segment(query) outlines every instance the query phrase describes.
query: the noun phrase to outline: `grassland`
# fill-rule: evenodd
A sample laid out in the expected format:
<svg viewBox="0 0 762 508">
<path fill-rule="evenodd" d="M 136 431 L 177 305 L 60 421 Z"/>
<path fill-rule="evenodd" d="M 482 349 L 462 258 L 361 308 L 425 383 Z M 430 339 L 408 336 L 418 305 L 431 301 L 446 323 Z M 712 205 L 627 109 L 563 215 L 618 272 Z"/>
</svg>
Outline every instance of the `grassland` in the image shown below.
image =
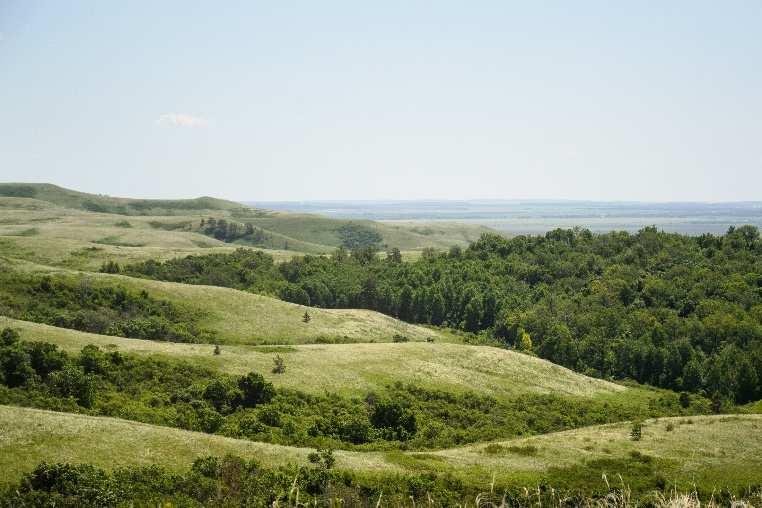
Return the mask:
<svg viewBox="0 0 762 508">
<path fill-rule="evenodd" d="M 368 473 L 414 473 L 424 471 L 448 472 L 472 484 L 488 488 L 493 481 L 500 485 L 522 483 L 530 486 L 559 477 L 557 471 L 596 471 L 599 476 L 590 479 L 603 485 L 602 470 L 613 482 L 620 473 L 624 482 L 637 482 L 638 470 L 617 470 L 617 466 L 630 463 L 648 464 L 669 476 L 669 481 L 688 487 L 696 480 L 705 486 L 743 487 L 758 481 L 762 465 L 762 440 L 758 439 L 762 424 L 762 415 L 669 418 L 646 421 L 642 440 L 633 442 L 629 436 L 630 423 L 590 427 L 528 438 L 429 452 L 336 452 L 337 467 Z M 90 462 L 109 469 L 124 465 L 160 464 L 177 471 L 185 468 L 199 455 L 224 455 L 230 453 L 258 460 L 266 464 L 304 463 L 309 449 L 265 444 L 131 422 L 118 419 L 76 415 L 0 405 L 0 469 L 3 483 L 11 482 L 41 461 Z"/>
<path fill-rule="evenodd" d="M 0 327 L 18 328 L 24 340 L 42 340 L 74 353 L 89 343 L 110 351 L 171 357 L 237 376 L 255 370 L 279 387 L 315 394 L 328 392 L 360 397 L 396 382 L 450 392 L 470 392 L 507 401 L 526 394 L 552 394 L 572 398 L 594 399 L 608 409 L 610 403 L 642 408 L 666 392 L 593 379 L 531 356 L 499 348 L 461 344 L 461 337 L 447 332 L 408 324 L 372 311 L 307 308 L 266 296 L 219 287 L 187 285 L 96 273 L 104 261 L 124 263 L 233 250 L 241 246 L 222 242 L 197 232 L 200 219 L 211 216 L 255 224 L 271 235 L 271 247 L 288 245 L 289 250 L 267 250 L 279 261 L 297 254 L 329 252 L 341 243 L 337 229 L 348 222 L 316 216 L 268 212 L 213 198 L 151 202 L 86 194 L 47 185 L 33 186 L 32 190 L 0 184 L 0 222 L 0 263 L 12 269 L 86 280 L 95 285 L 121 285 L 171 302 L 198 315 L 200 327 L 215 332 L 223 351 L 215 356 L 211 344 L 180 344 L 92 334 L 0 317 Z M 467 483 L 486 488 L 493 482 L 503 485 L 603 486 L 602 473 L 647 487 L 659 477 L 687 488 L 740 487 L 759 481 L 762 468 L 762 415 L 749 415 L 669 418 L 646 421 L 641 441 L 631 441 L 629 422 L 425 452 L 336 452 L 337 467 L 369 474 L 449 473 Z M 115 419 L 0 406 L 0 484 L 13 481 L 41 461 L 90 462 L 103 467 L 159 464 L 178 471 L 186 468 L 197 456 L 233 453 L 269 464 L 305 463 L 309 449 L 246 441 Z M 401 248 L 406 259 L 416 258 L 426 246 L 442 249 L 474 240 L 484 229 L 450 224 L 392 223 L 354 221 L 380 232 L 386 245 Z M 283 357 L 287 371 L 280 375 L 271 372 L 275 355 Z M 407 337 L 410 342 L 392 343 L 395 334 Z M 740 410 L 759 412 L 759 403 Z M 308 324 L 301 320 L 306 310 L 311 315 Z"/>
<path fill-rule="evenodd" d="M 543 393 L 587 397 L 601 396 L 642 397 L 641 391 L 585 376 L 535 357 L 494 347 L 421 342 L 312 345 L 262 347 L 240 346 L 225 346 L 219 356 L 213 355 L 211 345 L 168 343 L 99 335 L 0 317 L 0 327 L 12 327 L 19 330 L 23 339 L 50 342 L 72 352 L 81 350 L 86 344 L 95 344 L 104 349 L 140 354 L 159 354 L 184 359 L 225 372 L 239 375 L 254 370 L 263 374 L 277 386 L 313 393 L 322 393 L 326 390 L 347 395 L 361 396 L 372 390 L 378 390 L 396 381 L 447 391 L 471 391 L 500 398 L 509 398 L 526 393 Z M 273 374 L 271 370 L 276 353 L 285 359 L 287 374 Z"/>
<path fill-rule="evenodd" d="M 184 199 L 168 200 L 121 198 L 98 194 L 92 194 L 76 191 L 45 183 L 0 183 L 0 196 L 33 199 L 53 204 L 65 208 L 93 211 L 109 211 L 125 215 L 156 215 L 168 212 L 195 210 L 230 210 L 242 208 L 242 204 L 210 197 L 202 197 L 191 199 Z"/>
<path fill-rule="evenodd" d="M 424 248 L 446 249 L 453 245 L 467 245 L 489 229 L 481 226 L 450 224 L 423 225 L 419 224 L 387 224 L 369 221 L 351 221 L 328 218 L 315 215 L 272 212 L 250 208 L 238 203 L 210 198 L 200 198 L 193 200 L 135 200 L 82 193 L 47 184 L 0 184 L 0 253 L 44 264 L 96 271 L 105 260 L 126 263 L 214 252 L 225 252 L 247 244 L 243 239 L 240 244 L 225 243 L 205 235 L 197 230 L 201 219 L 211 217 L 250 223 L 263 230 L 266 240 L 256 248 L 265 248 L 279 260 L 306 253 L 314 254 L 329 253 L 341 245 L 340 228 L 350 222 L 361 224 L 379 233 L 385 246 L 398 248 L 406 253 L 406 258 L 414 257 Z"/>
<path fill-rule="evenodd" d="M 47 265 L 93 271 L 97 271 L 105 261 L 115 261 L 122 264 L 143 261 L 150 259 L 162 260 L 195 254 L 207 254 L 217 252 L 230 252 L 242 246 L 226 243 L 187 229 L 188 224 L 200 222 L 200 216 L 135 216 L 127 217 L 111 214 L 89 212 L 64 208 L 42 201 L 18 198 L 0 198 L 0 255 L 27 260 Z M 266 251 L 278 260 L 289 259 L 300 252 L 270 249 Z M 177 229 L 161 229 L 160 224 L 164 227 Z"/>
<path fill-rule="evenodd" d="M 301 306 L 270 297 L 222 287 L 194 285 L 139 279 L 117 275 L 83 272 L 16 261 L 6 260 L 6 265 L 36 273 L 55 274 L 86 280 L 93 284 L 118 284 L 136 291 L 145 291 L 155 297 L 165 299 L 191 310 L 200 317 L 199 326 L 216 333 L 218 342 L 224 344 L 292 344 L 322 342 L 353 342 L 392 341 L 395 335 L 403 335 L 412 341 L 439 340 L 457 340 L 457 337 L 421 326 L 408 324 L 380 313 L 361 309 L 321 309 Z M 306 310 L 312 319 L 307 323 L 302 321 Z"/>
</svg>

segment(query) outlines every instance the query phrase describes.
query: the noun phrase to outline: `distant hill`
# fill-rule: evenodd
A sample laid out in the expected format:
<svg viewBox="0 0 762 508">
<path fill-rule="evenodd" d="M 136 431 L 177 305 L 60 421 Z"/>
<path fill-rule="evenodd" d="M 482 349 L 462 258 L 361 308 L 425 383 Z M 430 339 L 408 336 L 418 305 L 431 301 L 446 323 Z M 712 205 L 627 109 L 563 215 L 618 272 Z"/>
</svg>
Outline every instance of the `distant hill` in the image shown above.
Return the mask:
<svg viewBox="0 0 762 508">
<path fill-rule="evenodd" d="M 190 199 L 165 200 L 159 199 L 138 199 L 114 197 L 104 195 L 85 193 L 68 189 L 47 183 L 0 183 L 0 197 L 7 197 L 30 198 L 48 202 L 61 207 L 96 212 L 124 215 L 173 215 L 183 212 L 197 212 L 207 210 L 221 210 L 228 211 L 236 209 L 254 210 L 246 206 L 235 202 L 209 197 L 202 197 Z"/>
<path fill-rule="evenodd" d="M 114 245 L 133 248 L 129 258 L 141 248 L 194 247 L 203 243 L 205 247 L 223 247 L 227 245 L 242 245 L 267 249 L 317 254 L 331 252 L 342 245 L 349 248 L 371 242 L 381 249 L 397 248 L 404 251 L 420 251 L 425 248 L 445 250 L 454 245 L 464 246 L 476 240 L 484 233 L 495 231 L 483 226 L 442 222 L 432 223 L 383 223 L 367 220 L 339 219 L 310 214 L 278 212 L 254 208 L 236 202 L 209 197 L 176 200 L 123 198 L 81 192 L 45 183 L 0 183 L 0 205 L 6 216 L 5 224 L 16 228 L 6 232 L 0 230 L 0 236 L 17 236 L 19 227 L 28 236 L 35 230 L 34 238 L 16 239 L 37 252 L 59 251 L 59 246 L 40 246 L 40 242 L 51 237 L 71 243 L 72 239 L 95 241 L 101 246 L 105 237 Z M 109 227 L 103 214 L 116 215 Z M 126 253 L 122 248 L 117 257 L 123 260 Z M 216 227 L 210 227 L 209 217 L 214 219 Z M 118 226 L 129 222 L 130 228 Z"/>
</svg>

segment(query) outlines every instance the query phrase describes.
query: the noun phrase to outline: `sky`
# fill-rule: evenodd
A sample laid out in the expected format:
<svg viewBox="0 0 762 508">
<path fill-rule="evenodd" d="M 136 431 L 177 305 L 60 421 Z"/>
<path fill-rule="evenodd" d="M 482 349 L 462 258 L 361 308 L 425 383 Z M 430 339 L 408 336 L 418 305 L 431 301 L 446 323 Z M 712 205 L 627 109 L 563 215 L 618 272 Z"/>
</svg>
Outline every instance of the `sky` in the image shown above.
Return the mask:
<svg viewBox="0 0 762 508">
<path fill-rule="evenodd" d="M 121 196 L 174 198 L 207 195 L 239 200 L 486 199 L 559 199 L 673 201 L 762 200 L 762 3 L 758 1 L 472 1 L 248 1 L 244 2 L 136 1 L 131 2 L 0 0 L 0 181 L 50 182 L 84 191 Z"/>
</svg>

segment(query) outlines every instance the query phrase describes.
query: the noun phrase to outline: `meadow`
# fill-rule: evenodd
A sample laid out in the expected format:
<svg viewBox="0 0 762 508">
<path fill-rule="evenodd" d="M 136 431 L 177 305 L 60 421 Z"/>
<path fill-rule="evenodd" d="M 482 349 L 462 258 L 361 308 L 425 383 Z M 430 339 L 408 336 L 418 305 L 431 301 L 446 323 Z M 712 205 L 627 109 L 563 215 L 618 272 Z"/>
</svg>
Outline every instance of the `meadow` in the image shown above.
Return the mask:
<svg viewBox="0 0 762 508">
<path fill-rule="evenodd" d="M 136 292 L 145 291 L 151 296 L 172 302 L 198 317 L 200 326 L 216 335 L 216 342 L 223 344 L 292 344 L 322 342 L 349 342 L 392 341 L 395 335 L 403 336 L 413 341 L 438 340 L 458 340 L 457 336 L 422 326 L 409 324 L 374 311 L 359 309 L 326 309 L 310 308 L 290 303 L 271 297 L 222 287 L 190 285 L 134 278 L 110 274 L 86 272 L 40 265 L 23 261 L 10 261 L 5 264 L 16 271 L 41 276 L 65 277 L 78 283 L 87 280 L 90 284 L 104 286 L 117 285 Z M 304 322 L 305 311 L 311 316 L 309 322 Z"/>
<path fill-rule="evenodd" d="M 760 401 L 738 404 L 696 384 L 690 394 L 665 377 L 645 380 L 661 389 L 615 375 L 614 361 L 624 361 L 614 351 L 598 358 L 595 344 L 607 342 L 613 309 L 634 322 L 623 328 L 616 340 L 636 338 L 664 346 L 669 356 L 650 346 L 638 358 L 675 369 L 685 346 L 667 348 L 668 328 L 648 319 L 652 332 L 634 319 L 650 307 L 659 319 L 678 316 L 666 287 L 617 267 L 600 269 L 617 248 L 620 265 L 663 246 L 670 256 L 693 241 L 647 230 L 638 236 L 584 237 L 580 231 L 516 240 L 481 234 L 490 231 L 482 227 L 449 223 L 382 223 L 266 210 L 206 197 L 191 200 L 132 200 L 71 191 L 50 185 L 0 184 L 0 483 L 11 500 L 29 471 L 68 462 L 140 479 L 145 471 L 181 486 L 196 482 L 205 457 L 240 456 L 239 479 L 217 479 L 233 490 L 240 480 L 300 490 L 329 506 L 328 494 L 347 500 L 347 504 L 389 506 L 412 503 L 448 506 L 466 499 L 499 500 L 504 492 L 519 505 L 558 500 L 558 506 L 607 502 L 611 495 L 645 503 L 674 491 L 694 493 L 695 500 L 756 496 L 762 469 Z M 248 286 L 213 271 L 223 265 L 209 264 L 204 285 L 155 280 L 135 264 L 234 252 L 240 248 L 264 249 L 279 280 Z M 736 306 L 734 315 L 748 314 L 743 327 L 716 321 L 754 344 L 758 311 L 753 270 L 758 264 L 751 230 L 700 242 L 749 268 L 734 286 L 722 285 L 722 297 Z M 339 297 L 345 289 L 354 296 L 321 307 L 286 302 L 280 292 L 268 288 L 299 283 L 308 289 L 319 279 Z M 415 291 L 377 292 L 378 302 L 365 302 L 352 292 L 376 288 L 371 282 L 416 284 Z M 556 343 L 552 354 L 579 355 L 585 347 L 591 357 L 568 368 L 538 357 Z M 448 298 L 446 319 L 436 319 L 425 305 L 436 294 L 422 289 L 429 283 Z M 494 319 L 490 294 L 522 311 Z M 575 320 L 588 336 L 577 339 L 549 319 Z M 680 276 L 681 264 L 655 255 L 653 274 L 661 274 L 666 266 Z M 568 252 L 576 243 L 600 242 L 574 259 Z M 170 332 L 155 335 L 146 323 L 165 323 Z M 750 383 L 750 367 L 739 374 L 736 389 Z M 602 305 L 601 320 L 585 320 L 592 307 Z M 580 270 L 589 270 L 593 281 L 571 279 Z M 571 257 L 552 272 L 558 251 Z M 500 286 L 498 277 L 515 276 L 521 282 Z M 725 312 L 727 301 L 700 311 Z M 73 475 L 102 475 L 94 470 L 72 470 Z M 380 306 L 382 295 L 394 305 Z"/>
<path fill-rule="evenodd" d="M 57 345 L 67 351 L 76 352 L 91 343 L 105 350 L 150 355 L 156 354 L 185 360 L 223 372 L 240 375 L 253 370 L 260 372 L 277 386 L 318 394 L 328 391 L 356 397 L 396 382 L 417 384 L 428 388 L 459 392 L 468 390 L 504 399 L 527 393 L 554 394 L 587 397 L 609 395 L 636 396 L 637 390 L 602 380 L 587 377 L 533 356 L 495 347 L 423 342 L 294 345 L 265 346 L 225 345 L 219 355 L 213 355 L 213 346 L 206 344 L 185 344 L 100 335 L 0 317 L 0 328 L 9 327 L 16 329 L 24 340 L 41 340 Z M 284 359 L 287 375 L 272 373 L 273 359 L 278 354 Z"/>
<path fill-rule="evenodd" d="M 451 475 L 484 491 L 494 482 L 499 490 L 516 484 L 537 485 L 551 480 L 557 488 L 587 486 L 602 493 L 607 491 L 603 473 L 611 483 L 622 483 L 647 489 L 660 480 L 682 490 L 697 485 L 710 491 L 715 488 L 741 489 L 759 481 L 759 472 L 762 468 L 762 443 L 756 437 L 762 427 L 762 415 L 665 418 L 645 421 L 642 440 L 635 442 L 630 439 L 630 426 L 627 422 L 430 452 L 363 452 L 335 451 L 336 468 L 369 474 L 418 474 L 426 471 Z M 274 466 L 295 463 L 307 464 L 308 449 L 265 444 L 108 418 L 77 415 L 0 405 L 0 469 L 6 472 L 3 483 L 13 482 L 40 461 L 90 463 L 109 469 L 121 466 L 157 464 L 178 471 L 188 467 L 197 456 L 234 454 Z"/>
</svg>

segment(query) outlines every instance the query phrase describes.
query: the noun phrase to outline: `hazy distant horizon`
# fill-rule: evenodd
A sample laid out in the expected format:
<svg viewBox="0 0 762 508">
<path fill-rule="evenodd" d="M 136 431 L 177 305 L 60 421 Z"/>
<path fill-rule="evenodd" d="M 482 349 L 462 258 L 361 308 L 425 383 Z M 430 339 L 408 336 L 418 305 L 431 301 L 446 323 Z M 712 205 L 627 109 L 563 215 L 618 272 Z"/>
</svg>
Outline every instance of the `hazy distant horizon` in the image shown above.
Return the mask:
<svg viewBox="0 0 762 508">
<path fill-rule="evenodd" d="M 317 200 L 313 201 L 258 201 L 245 203 L 259 208 L 301 213 L 314 213 L 335 218 L 411 222 L 435 222 L 444 221 L 479 224 L 512 234 L 539 234 L 557 228 L 583 227 L 595 232 L 605 232 L 615 230 L 636 231 L 651 224 L 662 230 L 695 235 L 705 233 L 722 234 L 731 226 L 750 224 L 762 228 L 762 202 L 703 203 L 699 202 L 675 202 L 665 203 L 568 200 L 389 200 L 370 201 L 366 200 Z"/>
</svg>

